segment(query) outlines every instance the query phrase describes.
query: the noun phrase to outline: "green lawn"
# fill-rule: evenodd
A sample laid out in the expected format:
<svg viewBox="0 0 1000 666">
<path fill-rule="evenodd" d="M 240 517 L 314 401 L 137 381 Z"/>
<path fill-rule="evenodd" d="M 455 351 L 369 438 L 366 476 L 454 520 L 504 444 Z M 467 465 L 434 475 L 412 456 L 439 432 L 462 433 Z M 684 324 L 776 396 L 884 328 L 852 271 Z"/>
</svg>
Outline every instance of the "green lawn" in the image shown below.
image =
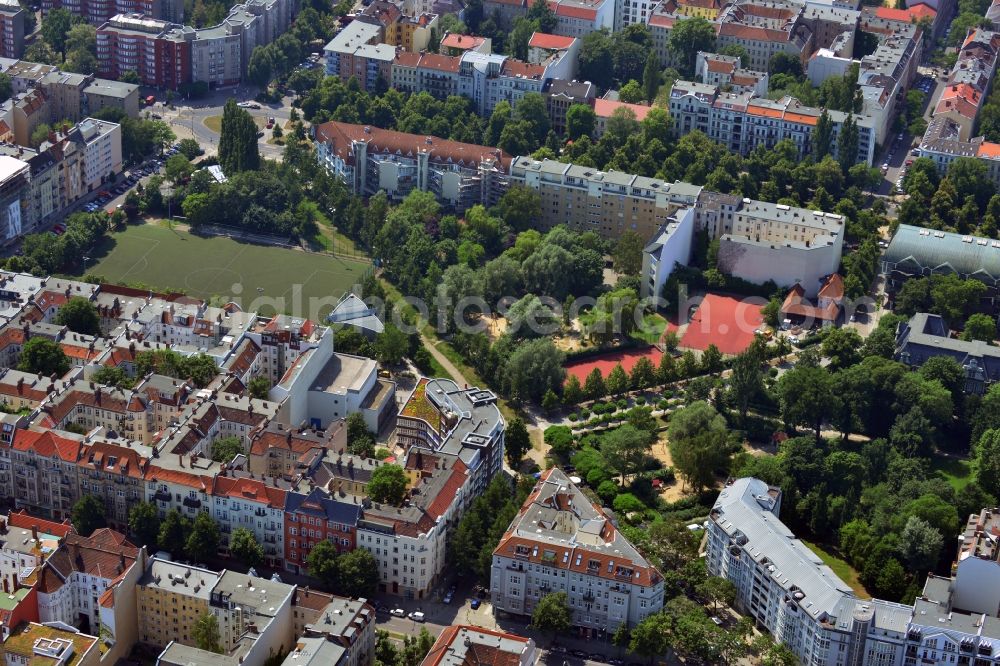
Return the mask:
<svg viewBox="0 0 1000 666">
<path fill-rule="evenodd" d="M 113 234 L 91 253 L 92 259 L 86 271 L 112 283 L 144 285 L 162 291 L 182 291 L 197 298 L 235 300 L 246 310 L 254 310 L 266 315 L 281 312 L 321 320 L 347 290 L 360 281 L 371 265 L 365 258 L 347 259 L 264 245 L 251 244 L 222 237 L 202 237 L 156 225 L 141 225 Z"/>
<path fill-rule="evenodd" d="M 950 457 L 937 456 L 932 459 L 931 465 L 932 470 L 936 472 L 947 481 L 954 489 L 957 492 L 961 490 L 973 480 L 969 461 Z"/>
<path fill-rule="evenodd" d="M 817 544 L 802 540 L 805 545 L 823 560 L 823 562 L 833 570 L 835 574 L 851 587 L 859 598 L 866 599 L 870 599 L 871 597 L 859 580 L 857 571 L 851 565 L 841 558 L 823 547 Z"/>
<path fill-rule="evenodd" d="M 632 333 L 632 337 L 638 340 L 641 340 L 649 344 L 653 344 L 657 343 L 662 335 L 667 323 L 666 319 L 657 313 L 651 313 L 644 315 L 643 326 Z"/>
</svg>

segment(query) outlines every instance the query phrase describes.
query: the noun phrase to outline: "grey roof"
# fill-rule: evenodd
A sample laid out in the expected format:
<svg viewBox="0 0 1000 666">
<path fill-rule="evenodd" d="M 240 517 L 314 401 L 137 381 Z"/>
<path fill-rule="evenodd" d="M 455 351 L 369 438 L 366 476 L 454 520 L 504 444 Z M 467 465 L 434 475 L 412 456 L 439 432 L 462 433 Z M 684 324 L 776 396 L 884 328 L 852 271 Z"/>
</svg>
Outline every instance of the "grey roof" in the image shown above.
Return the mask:
<svg viewBox="0 0 1000 666">
<path fill-rule="evenodd" d="M 883 262 L 892 269 L 897 269 L 911 274 L 954 273 L 964 277 L 974 277 L 990 284 L 1000 280 L 1000 241 L 948 232 L 930 230 L 908 225 L 900 225 L 883 256 Z"/>
<path fill-rule="evenodd" d="M 376 333 L 384 332 L 384 326 L 373 308 L 369 307 L 360 297 L 352 293 L 347 293 L 327 317 L 328 322 L 345 324 Z"/>
<path fill-rule="evenodd" d="M 442 434 L 443 443 L 439 451 L 459 456 L 468 466 L 474 463 L 476 450 L 489 443 L 486 436 L 497 426 L 503 427 L 503 418 L 496 404 L 496 396 L 488 389 L 471 388 L 461 389 L 452 379 L 430 379 L 425 389 L 425 398 L 441 412 L 455 417 L 454 426 L 447 432 Z"/>
<path fill-rule="evenodd" d="M 125 98 L 129 96 L 138 89 L 138 85 L 114 80 L 96 78 L 84 89 L 84 93 L 89 94 L 96 94 L 107 97 L 114 97 Z"/>
<path fill-rule="evenodd" d="M 952 586 L 953 579 L 937 577 L 932 574 L 927 578 L 922 594 L 914 601 L 911 623 L 911 630 L 920 630 L 924 638 L 937 633 L 943 633 L 952 637 L 955 642 L 961 642 L 963 638 L 971 638 L 974 645 L 990 645 L 990 654 L 996 655 L 1000 654 L 1000 644 L 987 639 L 1000 639 L 1000 619 L 988 615 L 967 613 L 953 608 L 951 604 Z"/>
<path fill-rule="evenodd" d="M 855 599 L 850 586 L 839 578 L 815 553 L 803 544 L 773 513 L 774 502 L 772 488 L 759 479 L 747 477 L 736 480 L 721 491 L 712 511 L 712 519 L 729 536 L 742 535 L 747 539 L 744 549 L 756 562 L 767 567 L 771 576 L 785 591 L 795 587 L 805 595 L 797 605 L 814 620 L 836 615 L 845 598 Z"/>
<path fill-rule="evenodd" d="M 158 657 L 156 662 L 157 666 L 238 666 L 242 661 L 241 657 L 215 653 L 184 645 L 172 640 Z"/>
<path fill-rule="evenodd" d="M 336 666 L 345 658 L 347 651 L 345 647 L 323 637 L 301 637 L 296 640 L 296 646 L 286 657 L 282 662 L 282 666 Z"/>
<path fill-rule="evenodd" d="M 982 341 L 966 341 L 949 337 L 949 328 L 940 316 L 927 313 L 917 313 L 908 321 L 899 325 L 896 338 L 895 358 L 909 365 L 918 367 L 932 357 L 941 356 L 951 357 L 963 367 L 970 379 L 1000 381 L 1000 348 L 992 346 Z"/>
</svg>

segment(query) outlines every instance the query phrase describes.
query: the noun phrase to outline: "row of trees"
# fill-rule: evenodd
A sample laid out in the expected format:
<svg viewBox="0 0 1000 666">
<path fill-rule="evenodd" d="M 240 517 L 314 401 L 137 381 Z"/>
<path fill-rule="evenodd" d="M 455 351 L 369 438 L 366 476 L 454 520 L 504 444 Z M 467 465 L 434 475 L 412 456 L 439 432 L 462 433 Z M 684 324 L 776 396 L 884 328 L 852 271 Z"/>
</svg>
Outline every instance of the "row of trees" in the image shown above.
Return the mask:
<svg viewBox="0 0 1000 666">
<path fill-rule="evenodd" d="M 972 233 L 989 237 L 997 237 L 1000 220 L 1000 197 L 983 161 L 973 158 L 959 157 L 950 163 L 944 177 L 940 175 L 933 161 L 928 158 L 917 158 L 911 165 L 903 181 L 903 190 L 909 195 L 898 210 L 898 223 L 957 232 L 965 234 Z"/>
</svg>

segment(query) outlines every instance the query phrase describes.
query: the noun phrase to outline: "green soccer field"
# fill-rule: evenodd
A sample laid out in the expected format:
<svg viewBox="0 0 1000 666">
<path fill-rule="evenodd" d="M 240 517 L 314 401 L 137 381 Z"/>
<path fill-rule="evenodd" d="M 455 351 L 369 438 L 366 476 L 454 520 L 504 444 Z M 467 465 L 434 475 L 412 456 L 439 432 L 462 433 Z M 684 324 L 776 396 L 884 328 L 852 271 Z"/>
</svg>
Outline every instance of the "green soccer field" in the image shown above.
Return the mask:
<svg viewBox="0 0 1000 666">
<path fill-rule="evenodd" d="M 246 243 L 222 237 L 202 237 L 160 226 L 141 225 L 112 234 L 102 247 L 96 250 L 86 272 L 118 284 L 143 284 L 160 291 L 181 291 L 195 297 L 206 299 L 218 298 L 238 302 L 245 311 L 255 310 L 267 315 L 279 312 L 312 318 L 318 320 L 325 316 L 345 292 L 358 283 L 370 268 L 369 261 L 314 254 L 283 248 Z"/>
</svg>

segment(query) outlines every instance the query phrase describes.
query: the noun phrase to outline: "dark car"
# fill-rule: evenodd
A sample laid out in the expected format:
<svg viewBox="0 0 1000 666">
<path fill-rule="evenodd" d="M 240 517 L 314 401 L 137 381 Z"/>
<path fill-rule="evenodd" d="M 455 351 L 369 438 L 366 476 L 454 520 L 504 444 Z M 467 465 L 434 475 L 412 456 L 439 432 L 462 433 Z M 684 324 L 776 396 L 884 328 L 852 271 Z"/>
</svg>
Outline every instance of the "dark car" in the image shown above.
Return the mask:
<svg viewBox="0 0 1000 666">
<path fill-rule="evenodd" d="M 472 610 L 476 610 L 480 608 L 481 604 L 481 600 L 477 598 L 473 598 L 471 602 L 470 606 Z"/>
<path fill-rule="evenodd" d="M 582 659 L 586 659 L 588 655 L 584 651 L 577 649 L 571 651 L 571 654 L 575 657 Z"/>
</svg>

